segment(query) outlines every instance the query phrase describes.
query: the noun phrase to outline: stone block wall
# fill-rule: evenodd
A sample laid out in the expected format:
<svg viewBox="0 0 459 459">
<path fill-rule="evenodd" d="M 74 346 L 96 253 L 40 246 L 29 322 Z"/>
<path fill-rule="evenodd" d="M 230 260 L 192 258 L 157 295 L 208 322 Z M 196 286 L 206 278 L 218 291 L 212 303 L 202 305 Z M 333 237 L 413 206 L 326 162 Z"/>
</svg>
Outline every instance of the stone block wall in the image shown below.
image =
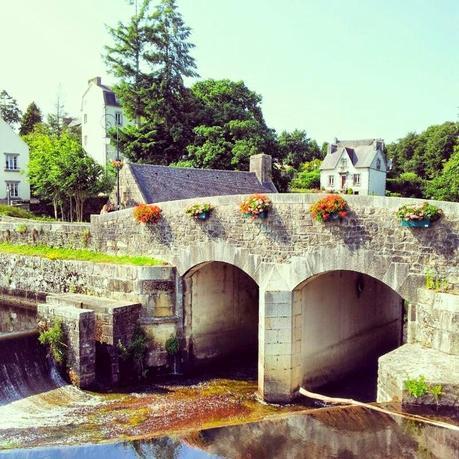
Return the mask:
<svg viewBox="0 0 459 459">
<path fill-rule="evenodd" d="M 95 363 L 96 359 L 95 336 L 95 327 L 96 323 L 94 311 L 55 304 L 38 304 L 38 319 L 51 322 L 56 319 L 61 321 L 63 327 L 66 347 L 66 366 L 69 378 L 73 384 L 81 388 L 88 388 L 92 387 L 95 381 Z"/>
<path fill-rule="evenodd" d="M 92 243 L 91 238 L 91 228 L 89 223 L 42 222 L 26 219 L 19 219 L 15 218 L 1 217 L 0 222 L 0 242 L 9 242 L 19 244 L 23 244 L 36 245 L 40 244 L 58 247 L 81 248 L 90 248 Z"/>
</svg>

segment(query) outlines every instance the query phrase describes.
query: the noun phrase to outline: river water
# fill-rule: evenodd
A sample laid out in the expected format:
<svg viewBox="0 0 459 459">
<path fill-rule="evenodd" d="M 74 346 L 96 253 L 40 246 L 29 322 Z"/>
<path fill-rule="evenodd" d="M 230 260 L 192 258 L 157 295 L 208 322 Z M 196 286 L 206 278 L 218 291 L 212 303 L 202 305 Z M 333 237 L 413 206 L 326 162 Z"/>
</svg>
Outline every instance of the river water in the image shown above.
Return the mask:
<svg viewBox="0 0 459 459">
<path fill-rule="evenodd" d="M 217 369 L 203 375 L 179 379 L 165 378 L 117 392 L 100 394 L 80 390 L 64 382 L 48 359 L 44 348 L 38 345 L 35 331 L 0 336 L 0 456 L 42 458 L 136 458 L 140 457 L 171 458 L 340 458 L 457 458 L 459 449 L 459 434 L 451 430 L 351 406 L 327 407 L 304 402 L 285 406 L 262 404 L 256 397 L 256 382 L 254 369 Z M 371 390 L 361 396 L 371 398 Z M 337 389 L 330 386 L 329 393 Z"/>
</svg>

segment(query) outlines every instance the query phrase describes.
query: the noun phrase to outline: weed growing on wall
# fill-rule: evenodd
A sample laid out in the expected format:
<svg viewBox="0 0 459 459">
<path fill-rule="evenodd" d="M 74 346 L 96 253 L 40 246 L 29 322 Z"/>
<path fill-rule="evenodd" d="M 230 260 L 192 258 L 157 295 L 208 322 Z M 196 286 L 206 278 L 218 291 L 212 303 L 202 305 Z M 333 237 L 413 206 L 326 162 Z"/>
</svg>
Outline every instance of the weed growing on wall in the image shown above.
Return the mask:
<svg viewBox="0 0 459 459">
<path fill-rule="evenodd" d="M 409 379 L 404 382 L 404 386 L 410 395 L 416 398 L 419 398 L 427 394 L 431 394 L 435 398 L 436 402 L 442 394 L 443 389 L 441 385 L 430 385 L 425 381 L 425 376 L 421 375 L 417 378 Z"/>
<path fill-rule="evenodd" d="M 40 343 L 48 346 L 50 354 L 55 362 L 60 365 L 63 364 L 65 357 L 65 350 L 66 346 L 64 342 L 64 333 L 61 320 L 54 320 L 51 324 L 43 323 L 39 324 L 41 329 L 41 331 L 38 338 Z"/>
</svg>

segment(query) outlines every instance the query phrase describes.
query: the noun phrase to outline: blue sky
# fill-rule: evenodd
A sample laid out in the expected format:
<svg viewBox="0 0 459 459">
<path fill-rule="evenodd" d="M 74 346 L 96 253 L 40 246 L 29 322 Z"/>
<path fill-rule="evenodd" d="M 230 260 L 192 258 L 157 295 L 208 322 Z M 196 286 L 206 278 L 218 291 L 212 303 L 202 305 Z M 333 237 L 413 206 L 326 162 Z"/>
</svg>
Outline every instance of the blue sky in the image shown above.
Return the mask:
<svg viewBox="0 0 459 459">
<path fill-rule="evenodd" d="M 262 95 L 264 115 L 269 126 L 278 130 L 305 129 L 309 136 L 323 142 L 336 136 L 343 139 L 377 137 L 392 141 L 412 130 L 421 131 L 431 124 L 458 119 L 459 105 L 459 0 L 177 0 L 185 21 L 193 29 L 191 41 L 197 46 L 193 52 L 201 78 L 226 78 L 245 81 L 249 88 Z M 107 83 L 114 82 L 107 72 L 101 56 L 103 45 L 110 41 L 105 26 L 127 17 L 134 9 L 124 0 L 0 0 L 0 89 L 5 89 L 16 98 L 23 109 L 33 100 L 46 112 L 51 111 L 59 90 L 68 112 L 77 116 L 82 93 L 89 78 L 100 74 Z"/>
</svg>

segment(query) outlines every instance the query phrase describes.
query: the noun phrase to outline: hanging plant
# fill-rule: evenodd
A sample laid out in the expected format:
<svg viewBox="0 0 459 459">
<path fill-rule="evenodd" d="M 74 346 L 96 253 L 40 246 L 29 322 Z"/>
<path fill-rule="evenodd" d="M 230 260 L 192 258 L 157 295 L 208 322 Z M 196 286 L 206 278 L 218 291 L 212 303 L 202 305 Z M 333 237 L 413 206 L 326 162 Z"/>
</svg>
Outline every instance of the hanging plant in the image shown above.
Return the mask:
<svg viewBox="0 0 459 459">
<path fill-rule="evenodd" d="M 341 219 L 347 216 L 349 210 L 348 205 L 345 199 L 341 195 L 331 194 L 333 195 L 328 195 L 312 204 L 310 208 L 310 213 L 312 218 L 320 222 L 324 222 L 336 220 Z"/>
<path fill-rule="evenodd" d="M 240 211 L 244 216 L 249 217 L 253 219 L 260 218 L 267 218 L 268 212 L 272 206 L 272 202 L 269 197 L 263 194 L 253 194 L 246 198 L 240 205 Z"/>
<path fill-rule="evenodd" d="M 161 216 L 161 209 L 157 205 L 151 204 L 140 204 L 134 208 L 133 213 L 134 219 L 139 223 L 147 224 L 148 222 L 153 224 L 158 222 Z"/>
<path fill-rule="evenodd" d="M 115 159 L 111 161 L 111 163 L 112 167 L 117 170 L 121 170 L 123 168 L 124 164 L 125 163 L 121 160 L 120 160 Z"/>
<path fill-rule="evenodd" d="M 423 202 L 422 204 L 408 204 L 399 208 L 397 212 L 397 216 L 400 220 L 400 225 L 407 227 L 430 227 L 431 223 L 441 218 L 443 214 L 442 210 L 427 202 Z"/>
<path fill-rule="evenodd" d="M 205 220 L 209 217 L 211 212 L 214 208 L 211 204 L 207 203 L 198 203 L 188 207 L 186 210 L 186 214 L 198 220 Z"/>
</svg>

